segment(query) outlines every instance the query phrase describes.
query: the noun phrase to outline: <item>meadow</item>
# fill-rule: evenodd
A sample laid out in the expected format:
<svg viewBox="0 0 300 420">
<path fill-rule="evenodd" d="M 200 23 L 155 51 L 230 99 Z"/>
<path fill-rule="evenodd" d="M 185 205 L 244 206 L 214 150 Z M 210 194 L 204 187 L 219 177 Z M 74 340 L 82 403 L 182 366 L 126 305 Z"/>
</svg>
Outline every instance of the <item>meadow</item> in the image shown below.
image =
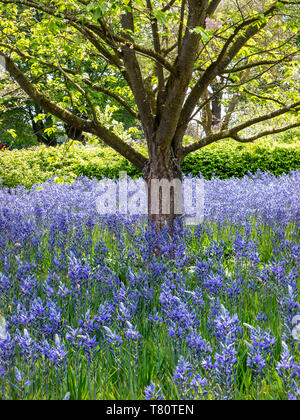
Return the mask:
<svg viewBox="0 0 300 420">
<path fill-rule="evenodd" d="M 300 170 L 279 177 L 266 173 L 225 180 L 215 178 L 205 181 L 206 198 L 204 223 L 196 227 L 187 228 L 178 223 L 173 237 L 167 230 L 158 235 L 142 221 L 134 217 L 100 217 L 96 210 L 97 181 L 81 177 L 69 184 L 50 181 L 30 188 L 0 189 L 0 399 L 67 399 L 76 400 L 99 399 L 252 399 L 283 400 L 300 398 L 299 271 Z"/>
</svg>

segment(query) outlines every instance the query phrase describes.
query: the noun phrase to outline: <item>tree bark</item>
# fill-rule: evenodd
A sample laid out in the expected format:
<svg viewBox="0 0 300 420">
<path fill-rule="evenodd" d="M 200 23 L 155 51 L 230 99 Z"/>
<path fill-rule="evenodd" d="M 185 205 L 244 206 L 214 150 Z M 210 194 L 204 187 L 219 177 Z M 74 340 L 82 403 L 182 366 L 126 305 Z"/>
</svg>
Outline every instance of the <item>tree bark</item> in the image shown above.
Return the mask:
<svg viewBox="0 0 300 420">
<path fill-rule="evenodd" d="M 150 225 L 154 225 L 159 232 L 167 226 L 173 234 L 174 231 L 174 224 L 177 218 L 181 217 L 183 212 L 182 205 L 183 198 L 182 193 L 182 182 L 183 178 L 179 160 L 176 157 L 173 149 L 167 146 L 159 145 L 153 142 L 150 153 L 150 159 L 144 171 L 144 176 L 147 184 L 148 200 L 148 221 Z"/>
</svg>

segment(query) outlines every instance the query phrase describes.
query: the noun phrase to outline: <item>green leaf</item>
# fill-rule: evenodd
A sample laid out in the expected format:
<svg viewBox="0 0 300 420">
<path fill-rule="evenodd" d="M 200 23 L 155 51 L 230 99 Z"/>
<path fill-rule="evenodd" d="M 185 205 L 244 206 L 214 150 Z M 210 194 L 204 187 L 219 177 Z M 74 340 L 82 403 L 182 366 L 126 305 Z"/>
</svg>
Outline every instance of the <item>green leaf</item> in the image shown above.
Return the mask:
<svg viewBox="0 0 300 420">
<path fill-rule="evenodd" d="M 164 26 L 168 27 L 169 25 L 169 21 L 168 23 L 167 17 L 165 13 L 159 10 L 154 10 L 153 13 L 158 22 Z"/>
<path fill-rule="evenodd" d="M 286 10 L 286 8 L 285 4 L 281 3 L 282 2 L 278 2 L 277 1 L 276 6 L 279 10 L 284 11 Z"/>
<path fill-rule="evenodd" d="M 195 28 L 194 28 L 193 32 L 199 34 L 205 43 L 206 43 L 210 40 L 211 36 L 211 31 L 206 30 L 201 27 L 197 27 Z"/>
<path fill-rule="evenodd" d="M 17 136 L 16 132 L 14 129 L 10 129 L 6 131 L 14 138 L 18 137 Z"/>
<path fill-rule="evenodd" d="M 101 11 L 100 7 L 99 7 L 95 9 L 93 15 L 94 20 L 98 20 L 101 16 Z"/>
</svg>

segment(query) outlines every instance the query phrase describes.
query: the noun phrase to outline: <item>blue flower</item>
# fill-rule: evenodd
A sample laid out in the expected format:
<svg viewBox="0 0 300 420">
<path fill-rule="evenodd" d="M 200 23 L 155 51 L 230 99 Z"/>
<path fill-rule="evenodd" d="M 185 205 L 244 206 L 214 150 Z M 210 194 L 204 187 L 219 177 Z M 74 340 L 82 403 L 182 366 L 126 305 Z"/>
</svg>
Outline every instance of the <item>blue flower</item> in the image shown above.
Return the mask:
<svg viewBox="0 0 300 420">
<path fill-rule="evenodd" d="M 165 398 L 163 394 L 162 395 L 162 390 L 157 385 L 152 382 L 145 388 L 145 399 L 148 400 L 162 400 Z"/>
</svg>

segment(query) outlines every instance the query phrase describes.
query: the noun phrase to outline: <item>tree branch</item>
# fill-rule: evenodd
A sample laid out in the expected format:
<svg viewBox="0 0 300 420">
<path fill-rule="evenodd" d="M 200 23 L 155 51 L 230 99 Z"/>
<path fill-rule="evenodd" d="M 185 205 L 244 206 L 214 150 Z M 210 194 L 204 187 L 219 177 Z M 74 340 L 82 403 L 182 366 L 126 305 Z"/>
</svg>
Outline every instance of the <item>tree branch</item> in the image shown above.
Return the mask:
<svg viewBox="0 0 300 420">
<path fill-rule="evenodd" d="M 170 10 L 173 5 L 175 4 L 176 0 L 171 0 L 161 11 L 164 13 Z"/>
<path fill-rule="evenodd" d="M 213 15 L 216 11 L 222 0 L 211 0 L 210 4 L 209 4 L 207 12 L 207 16 L 209 16 Z"/>
<path fill-rule="evenodd" d="M 262 116 L 249 120 L 248 121 L 228 130 L 222 131 L 216 133 L 190 145 L 185 147 L 182 149 L 180 158 L 182 159 L 190 153 L 200 149 L 216 141 L 228 138 L 232 138 L 242 143 L 246 142 L 252 142 L 257 139 L 266 135 L 282 132 L 295 127 L 300 126 L 300 123 L 293 124 L 285 129 L 284 128 L 265 131 L 253 136 L 249 138 L 244 139 L 239 136 L 239 132 L 245 129 L 265 121 L 271 120 L 277 117 L 285 114 L 294 109 L 294 110 L 299 111 L 300 109 L 300 101 L 286 107 Z"/>
<path fill-rule="evenodd" d="M 136 111 L 121 97 L 115 93 L 98 84 L 93 84 L 90 80 L 86 79 L 82 80 L 90 87 L 93 89 L 98 91 L 116 100 L 120 104 L 136 119 L 140 118 L 139 117 Z"/>
<path fill-rule="evenodd" d="M 108 145 L 113 148 L 137 167 L 142 170 L 147 163 L 147 159 L 113 133 L 98 122 L 90 120 L 86 120 L 79 117 L 68 111 L 52 101 L 51 99 L 37 89 L 19 69 L 9 57 L 2 53 L 1 54 L 5 59 L 6 69 L 10 75 L 20 86 L 34 102 L 47 112 L 55 116 L 65 123 L 69 124 L 73 127 L 85 132 L 96 134 L 100 138 Z"/>
<path fill-rule="evenodd" d="M 178 49 L 179 53 L 181 51 L 183 34 L 184 23 L 185 13 L 186 6 L 187 0 L 182 0 L 182 2 L 180 14 L 180 22 L 178 34 Z"/>
<path fill-rule="evenodd" d="M 232 99 L 229 104 L 227 112 L 223 120 L 221 129 L 224 130 L 228 130 L 229 124 L 231 120 L 234 111 L 238 103 L 241 94 L 240 90 L 233 95 Z M 241 77 L 241 82 L 244 83 L 247 79 L 250 72 L 250 69 L 244 71 Z"/>
<path fill-rule="evenodd" d="M 277 128 L 263 131 L 257 134 L 247 138 L 244 138 L 238 137 L 237 140 L 242 143 L 248 143 L 253 142 L 258 139 L 266 136 L 271 135 L 277 134 L 282 132 L 287 131 L 294 128 L 300 127 L 300 122 L 292 124 L 291 124 L 287 126 Z"/>
<path fill-rule="evenodd" d="M 228 65 L 244 46 L 248 40 L 255 36 L 258 33 L 266 26 L 266 23 L 258 24 L 260 17 L 255 17 L 248 20 L 243 21 L 235 30 L 233 34 L 226 42 L 217 60 L 208 67 L 194 87 L 188 97 L 182 110 L 177 130 L 175 136 L 175 141 L 182 138 L 187 128 L 191 116 L 201 97 L 212 81 L 225 70 Z M 264 16 L 268 16 L 278 9 L 274 4 L 265 12 Z M 240 35 L 239 35 L 242 30 L 245 31 Z"/>
<path fill-rule="evenodd" d="M 125 35 L 122 36 L 116 33 L 102 21 L 101 22 L 103 27 L 102 29 L 98 26 L 94 24 L 87 23 L 87 27 L 95 31 L 99 37 L 109 44 L 110 46 L 116 50 L 125 46 L 129 47 L 137 53 L 147 57 L 154 60 L 163 65 L 163 67 L 171 73 L 173 72 L 173 67 L 171 63 L 167 60 L 163 54 L 158 53 L 152 49 L 138 44 L 127 36 Z M 126 15 L 123 15 L 124 18 Z"/>
<path fill-rule="evenodd" d="M 266 96 L 262 95 L 249 91 L 249 90 L 244 88 L 243 91 L 243 93 L 245 93 L 251 96 L 251 97 L 255 97 L 259 99 L 261 99 L 265 101 L 268 101 L 276 103 L 281 106 L 285 107 L 286 105 L 282 102 L 275 98 L 269 97 L 271 96 Z"/>
<path fill-rule="evenodd" d="M 235 127 L 230 130 L 231 133 L 237 133 L 251 126 L 265 121 L 270 120 L 287 113 L 288 112 L 292 110 L 298 111 L 298 109 L 300 106 L 300 101 L 297 102 L 273 112 L 263 115 L 250 120 Z"/>
<path fill-rule="evenodd" d="M 165 89 L 164 71 L 161 63 L 156 63 L 156 71 L 158 79 L 158 84 L 157 107 L 157 117 L 159 120 L 162 110 L 163 100 Z M 159 30 L 157 18 L 153 14 L 153 8 L 151 0 L 147 0 L 147 6 L 151 20 L 151 24 L 152 34 L 154 46 L 156 53 L 161 54 L 161 43 L 159 34 Z"/>
<path fill-rule="evenodd" d="M 136 56 L 135 50 L 128 45 L 126 45 L 120 49 L 119 54 L 122 58 L 126 67 L 130 81 L 130 85 L 136 101 L 140 114 L 141 120 L 148 143 L 152 137 L 152 133 L 154 121 L 151 109 L 150 101 L 148 97 L 139 63 Z M 134 32 L 134 20 L 131 8 L 132 4 L 130 0 L 129 4 L 130 8 L 121 18 L 123 30 L 125 31 L 129 30 Z M 125 33 L 124 35 L 126 40 L 131 42 L 130 37 Z"/>
<path fill-rule="evenodd" d="M 242 66 L 235 68 L 229 69 L 222 71 L 222 74 L 230 74 L 239 72 L 256 67 L 258 67 L 266 65 L 275 65 L 279 64 L 283 62 L 292 62 L 293 60 L 288 58 L 297 54 L 297 52 L 293 52 L 293 53 L 286 56 L 278 60 L 264 60 L 252 63 L 246 64 Z"/>
<path fill-rule="evenodd" d="M 205 20 L 205 12 L 208 0 L 200 2 L 197 0 L 188 0 L 189 9 L 187 26 L 185 34 L 183 39 L 182 46 L 175 63 L 175 74 L 171 74 L 167 84 L 163 112 L 160 124 L 156 133 L 156 138 L 158 142 L 167 146 L 171 146 L 180 116 L 181 109 L 185 99 L 188 88 L 192 78 L 194 65 L 198 52 L 201 36 L 192 29 L 204 24 Z"/>
</svg>

